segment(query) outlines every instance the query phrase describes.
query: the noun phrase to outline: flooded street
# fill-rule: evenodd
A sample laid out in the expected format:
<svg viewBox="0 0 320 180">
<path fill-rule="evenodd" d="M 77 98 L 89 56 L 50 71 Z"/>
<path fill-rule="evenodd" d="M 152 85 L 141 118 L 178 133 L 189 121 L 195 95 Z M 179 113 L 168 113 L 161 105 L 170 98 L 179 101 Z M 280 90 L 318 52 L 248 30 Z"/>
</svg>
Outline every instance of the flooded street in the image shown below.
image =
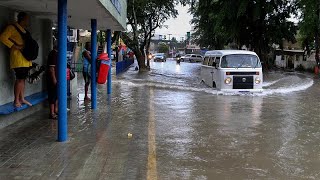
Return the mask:
<svg viewBox="0 0 320 180">
<path fill-rule="evenodd" d="M 131 69 L 114 81 L 114 90 L 119 93 L 113 97 L 118 99 L 115 103 L 125 109 L 130 104 L 135 104 L 134 109 L 129 110 L 134 118 L 137 112 L 143 113 L 149 123 L 142 126 L 148 130 L 143 130 L 132 127 L 133 134 L 139 137 L 146 136 L 148 141 L 138 145 L 149 149 L 147 170 L 156 175 L 160 179 L 320 179 L 320 115 L 319 111 L 320 105 L 318 101 L 320 88 L 319 81 L 312 76 L 294 73 L 273 72 L 265 74 L 264 92 L 257 94 L 225 94 L 207 87 L 200 82 L 200 64 L 181 63 L 180 67 L 171 60 L 165 63 L 152 63 L 152 71 L 143 74 L 139 74 Z M 134 120 L 128 120 L 134 126 Z M 150 149 L 152 150 L 150 158 Z"/>
<path fill-rule="evenodd" d="M 0 179 L 81 179 L 134 180 L 181 179 L 214 180 L 226 179 L 230 180 L 249 179 L 320 179 L 320 103 L 318 102 L 320 85 L 319 80 L 308 74 L 273 72 L 265 74 L 264 92 L 255 94 L 221 93 L 200 83 L 200 64 L 181 63 L 180 67 L 170 60 L 165 63 L 152 63 L 152 71 L 139 73 L 132 68 L 122 75 L 113 77 L 113 96 L 107 96 L 105 84 L 98 87 L 98 111 L 92 111 L 90 104 L 83 102 L 83 79 L 78 79 L 80 98 L 73 98 L 70 102 L 70 109 L 68 122 L 69 138 L 66 143 L 56 143 L 57 131 L 57 121 L 47 120 L 47 111 L 40 111 L 20 121 L 0 130 Z"/>
</svg>

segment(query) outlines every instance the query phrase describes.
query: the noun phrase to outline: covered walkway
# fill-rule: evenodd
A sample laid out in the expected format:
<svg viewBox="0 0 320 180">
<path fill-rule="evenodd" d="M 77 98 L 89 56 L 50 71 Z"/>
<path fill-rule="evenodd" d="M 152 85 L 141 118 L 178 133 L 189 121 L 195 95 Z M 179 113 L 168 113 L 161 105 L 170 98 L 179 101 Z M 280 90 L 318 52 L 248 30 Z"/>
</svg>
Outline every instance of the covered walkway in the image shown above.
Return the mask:
<svg viewBox="0 0 320 180">
<path fill-rule="evenodd" d="M 103 30 L 107 32 L 106 43 L 107 45 L 106 52 L 111 55 L 111 41 L 112 31 L 123 31 L 126 27 L 126 14 L 127 2 L 123 0 L 56 0 L 52 1 L 48 0 L 41 1 L 35 0 L 30 0 L 26 1 L 22 0 L 13 0 L 11 1 L 0 1 L 0 6 L 5 8 L 8 12 L 12 11 L 11 14 L 15 12 L 23 11 L 27 12 L 36 19 L 46 19 L 51 20 L 50 27 L 54 24 L 58 24 L 58 60 L 57 64 L 58 94 L 59 111 L 58 118 L 58 141 L 63 142 L 68 139 L 68 130 L 67 125 L 68 121 L 67 110 L 67 77 L 66 73 L 67 65 L 67 27 L 71 27 L 75 29 L 84 29 L 91 30 L 91 47 L 92 51 L 91 82 L 91 109 L 95 110 L 98 108 L 97 97 L 97 91 L 96 74 L 97 70 L 95 62 L 97 58 L 97 30 Z M 52 42 L 52 31 L 51 29 L 45 33 L 40 31 L 45 27 L 48 29 L 49 22 L 39 30 L 43 35 L 38 36 L 37 41 Z M 111 95 L 111 72 L 109 71 L 107 86 L 107 93 Z M 41 51 L 50 51 L 50 48 Z M 46 59 L 45 54 L 41 55 Z M 31 19 L 31 25 L 34 23 Z M 32 32 L 32 28 L 28 30 Z M 42 49 L 41 44 L 40 45 L 40 49 Z M 34 36 L 38 35 L 32 34 Z M 42 91 L 38 89 L 37 91 Z"/>
<path fill-rule="evenodd" d="M 48 121 L 46 112 L 40 111 L 12 125 L 0 130 L 0 179 L 80 179 L 146 179 L 148 162 L 148 125 L 149 115 L 144 113 L 149 106 L 149 98 L 145 96 L 143 99 L 135 99 L 130 103 L 126 103 L 125 108 L 122 100 L 127 101 L 130 94 L 131 93 L 129 89 L 121 91 L 119 86 L 116 85 L 113 92 L 114 100 L 108 102 L 104 100 L 107 98 L 106 87 L 100 86 L 98 97 L 98 103 L 105 108 L 100 108 L 96 111 L 92 111 L 90 103 L 87 104 L 74 98 L 70 103 L 70 116 L 68 125 L 69 129 L 69 140 L 65 143 L 56 142 L 57 130 L 57 121 Z M 131 139 L 126 136 L 130 132 L 134 134 Z M 141 110 L 134 110 L 136 105 L 141 106 Z M 82 87 L 82 79 L 78 87 Z M 83 88 L 78 90 L 83 92 Z"/>
</svg>

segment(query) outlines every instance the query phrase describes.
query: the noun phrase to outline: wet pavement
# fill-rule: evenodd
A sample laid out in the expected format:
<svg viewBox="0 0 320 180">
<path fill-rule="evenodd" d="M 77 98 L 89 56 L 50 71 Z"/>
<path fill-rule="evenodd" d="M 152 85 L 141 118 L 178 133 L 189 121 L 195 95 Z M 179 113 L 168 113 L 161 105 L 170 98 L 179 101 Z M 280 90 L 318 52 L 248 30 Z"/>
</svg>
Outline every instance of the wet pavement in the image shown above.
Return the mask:
<svg viewBox="0 0 320 180">
<path fill-rule="evenodd" d="M 125 73 L 113 79 L 113 96 L 107 97 L 105 86 L 99 86 L 99 109 L 95 112 L 90 111 L 90 105 L 75 98 L 70 102 L 69 139 L 67 143 L 56 143 L 56 122 L 47 120 L 47 112 L 39 112 L 19 122 L 0 130 L 0 179 L 163 179 L 320 179 L 320 110 L 319 96 L 320 84 L 319 79 L 307 74 L 278 72 L 272 72 L 265 74 L 264 92 L 257 94 L 223 93 L 207 87 L 200 80 L 200 64 L 182 63 L 178 65 L 170 60 L 164 63 L 152 63 L 152 72 L 139 73 L 132 68 Z M 82 84 L 78 92 L 83 93 Z M 128 137 L 128 132 L 133 135 Z"/>
</svg>

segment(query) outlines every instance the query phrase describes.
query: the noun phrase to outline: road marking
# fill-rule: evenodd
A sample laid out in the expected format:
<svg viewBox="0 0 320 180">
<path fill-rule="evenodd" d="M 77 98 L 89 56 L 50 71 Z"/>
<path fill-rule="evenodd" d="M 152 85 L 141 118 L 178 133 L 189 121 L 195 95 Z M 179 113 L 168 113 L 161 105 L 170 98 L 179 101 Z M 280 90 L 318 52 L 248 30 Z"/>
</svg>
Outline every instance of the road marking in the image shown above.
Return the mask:
<svg viewBox="0 0 320 180">
<path fill-rule="evenodd" d="M 156 139 L 155 122 L 154 105 L 153 101 L 154 97 L 153 92 L 153 88 L 150 88 L 149 114 L 148 125 L 148 153 L 147 180 L 157 180 L 157 168 L 156 149 Z"/>
</svg>

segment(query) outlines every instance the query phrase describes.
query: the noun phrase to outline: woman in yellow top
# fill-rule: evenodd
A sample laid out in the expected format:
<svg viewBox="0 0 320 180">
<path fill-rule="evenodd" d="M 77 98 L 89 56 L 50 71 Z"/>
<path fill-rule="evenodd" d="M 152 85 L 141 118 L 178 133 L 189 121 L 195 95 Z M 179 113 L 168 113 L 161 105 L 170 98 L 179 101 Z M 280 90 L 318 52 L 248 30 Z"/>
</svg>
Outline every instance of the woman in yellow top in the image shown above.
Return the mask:
<svg viewBox="0 0 320 180">
<path fill-rule="evenodd" d="M 32 104 L 25 100 L 24 96 L 25 86 L 25 81 L 28 75 L 29 70 L 32 65 L 32 62 L 25 59 L 21 52 L 24 46 L 24 42 L 20 34 L 17 30 L 16 27 L 20 29 L 23 33 L 27 33 L 26 32 L 25 28 L 28 26 L 29 22 L 29 17 L 26 13 L 22 12 L 20 12 L 17 17 L 18 21 L 15 24 L 15 28 L 14 25 L 9 25 L 0 36 L 0 41 L 4 44 L 9 48 L 10 48 L 10 68 L 14 70 L 15 71 L 16 79 L 14 87 L 14 106 L 18 108 L 22 106 L 22 104 L 26 104 L 30 106 L 32 106 Z"/>
</svg>

